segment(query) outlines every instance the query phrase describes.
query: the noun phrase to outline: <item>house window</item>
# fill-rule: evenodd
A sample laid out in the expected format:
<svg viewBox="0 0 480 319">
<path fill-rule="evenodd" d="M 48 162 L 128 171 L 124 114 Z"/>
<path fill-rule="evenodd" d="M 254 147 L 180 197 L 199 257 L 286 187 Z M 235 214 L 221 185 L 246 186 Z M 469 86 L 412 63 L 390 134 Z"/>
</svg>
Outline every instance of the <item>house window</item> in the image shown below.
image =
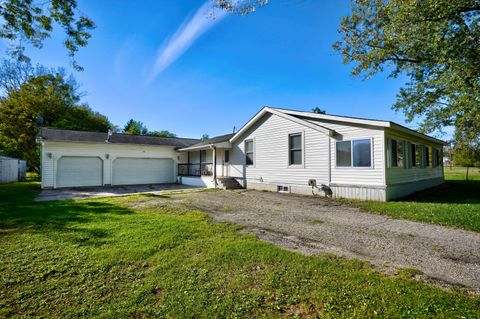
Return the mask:
<svg viewBox="0 0 480 319">
<path fill-rule="evenodd" d="M 224 162 L 227 163 L 229 162 L 229 150 L 225 150 L 224 153 Z"/>
<path fill-rule="evenodd" d="M 248 140 L 246 141 L 245 142 L 245 149 L 246 161 L 246 165 L 253 165 L 254 163 L 254 149 L 253 140 Z"/>
<path fill-rule="evenodd" d="M 399 167 L 403 168 L 405 163 L 405 157 L 404 142 L 399 140 L 391 139 L 390 147 L 391 151 L 391 167 Z"/>
<path fill-rule="evenodd" d="M 342 141 L 336 143 L 336 157 L 337 167 L 350 167 L 351 165 L 351 141 Z"/>
<path fill-rule="evenodd" d="M 422 163 L 421 145 L 415 144 L 411 144 L 411 163 L 412 167 L 421 167 Z"/>
<path fill-rule="evenodd" d="M 293 134 L 289 135 L 289 165 L 301 165 L 302 163 L 302 134 Z"/>
<path fill-rule="evenodd" d="M 369 139 L 366 139 L 362 140 L 356 140 L 352 141 L 353 145 L 353 166 L 356 167 L 370 167 L 371 165 L 371 140 Z"/>
<path fill-rule="evenodd" d="M 434 149 L 433 152 L 433 160 L 432 165 L 435 167 L 441 166 L 443 164 L 443 160 L 441 158 L 440 154 L 441 154 L 439 149 Z"/>
<path fill-rule="evenodd" d="M 371 154 L 371 139 L 362 139 L 360 140 L 346 141 L 336 142 L 336 157 L 337 167 L 372 167 Z"/>
<path fill-rule="evenodd" d="M 201 150 L 200 153 L 200 161 L 201 163 L 205 163 L 207 159 L 207 154 L 206 150 Z"/>
<path fill-rule="evenodd" d="M 432 167 L 432 155 L 431 148 L 427 146 L 424 147 L 425 151 L 424 153 L 425 163 L 425 167 Z"/>
</svg>

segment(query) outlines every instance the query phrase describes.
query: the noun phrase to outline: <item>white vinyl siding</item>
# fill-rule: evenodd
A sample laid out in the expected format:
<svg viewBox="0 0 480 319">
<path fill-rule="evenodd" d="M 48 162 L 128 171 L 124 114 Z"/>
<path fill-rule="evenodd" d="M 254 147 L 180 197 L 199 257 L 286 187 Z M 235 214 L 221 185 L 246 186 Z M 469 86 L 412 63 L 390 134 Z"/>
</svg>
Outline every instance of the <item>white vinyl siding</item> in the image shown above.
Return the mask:
<svg viewBox="0 0 480 319">
<path fill-rule="evenodd" d="M 247 188 L 249 183 L 259 183 L 275 185 L 275 191 L 277 186 L 301 185 L 311 189 L 308 185 L 308 179 L 317 179 L 317 185 L 328 182 L 328 138 L 325 134 L 276 115 L 266 114 L 237 140 L 233 144 L 230 153 L 230 159 L 229 172 L 231 176 L 247 179 Z M 289 134 L 298 134 L 301 131 L 303 135 L 303 165 L 289 165 Z M 245 140 L 254 140 L 254 166 L 245 165 Z"/>
<path fill-rule="evenodd" d="M 174 162 L 170 159 L 135 158 L 118 158 L 113 161 L 112 185 L 124 185 L 147 184 L 174 183 Z"/>
<path fill-rule="evenodd" d="M 64 156 L 59 159 L 57 163 L 57 177 L 56 186 L 60 188 L 63 187 L 103 186 L 103 161 L 98 157 L 82 157 Z"/>
<path fill-rule="evenodd" d="M 384 130 L 380 127 L 373 127 L 362 125 L 357 125 L 349 123 L 343 123 L 328 121 L 309 120 L 310 122 L 319 124 L 335 131 L 336 135 L 331 140 L 331 159 L 332 163 L 331 178 L 331 183 L 338 185 L 351 185 L 374 186 L 385 186 L 385 181 Z M 336 142 L 340 141 L 359 140 L 370 139 L 372 152 L 371 157 L 371 167 L 336 167 Z"/>
<path fill-rule="evenodd" d="M 112 164 L 116 158 L 129 158 L 133 157 L 144 158 L 158 158 L 169 159 L 176 163 L 178 154 L 173 147 L 144 145 L 95 143 L 79 142 L 64 142 L 44 141 L 42 149 L 42 165 L 41 170 L 42 174 L 42 188 L 49 187 L 56 187 L 56 178 L 59 159 L 64 156 L 83 157 L 97 157 L 101 159 L 103 163 L 103 181 L 102 185 L 107 185 L 112 184 Z M 176 166 L 174 163 L 173 167 L 174 181 L 176 177 Z"/>
<path fill-rule="evenodd" d="M 388 135 L 387 139 L 388 141 L 395 140 L 399 142 L 403 140 L 404 146 L 404 168 L 394 166 L 390 164 L 386 171 L 386 184 L 389 185 L 404 184 L 405 189 L 411 187 L 411 183 L 432 179 L 437 180 L 443 178 L 443 169 L 435 164 L 436 160 L 435 155 L 436 150 L 440 150 L 443 146 L 440 144 L 436 144 L 410 135 L 390 130 L 386 134 Z M 411 145 L 418 145 L 418 149 L 417 156 L 419 153 L 420 157 L 419 159 L 415 155 L 416 165 L 412 165 L 413 158 Z M 420 150 L 425 148 L 429 148 L 430 166 L 425 166 L 426 162 L 421 159 L 425 157 L 425 150 Z M 391 145 L 390 143 L 386 156 L 387 159 L 392 156 Z"/>
</svg>

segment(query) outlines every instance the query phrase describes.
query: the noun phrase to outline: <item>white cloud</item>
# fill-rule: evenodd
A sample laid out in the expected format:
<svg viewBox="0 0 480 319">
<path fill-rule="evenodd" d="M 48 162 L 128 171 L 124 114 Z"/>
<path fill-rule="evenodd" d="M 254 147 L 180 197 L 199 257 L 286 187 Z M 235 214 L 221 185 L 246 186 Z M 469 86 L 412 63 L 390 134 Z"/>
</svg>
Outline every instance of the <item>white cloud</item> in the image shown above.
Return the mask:
<svg viewBox="0 0 480 319">
<path fill-rule="evenodd" d="M 212 8 L 211 1 L 206 1 L 195 13 L 192 17 L 184 21 L 166 44 L 159 49 L 156 58 L 154 65 L 148 80 L 149 82 L 153 80 L 163 71 L 167 68 L 187 51 L 199 37 L 222 20 L 227 14 L 225 10 L 216 10 Z M 215 17 L 211 17 L 213 13 Z"/>
</svg>

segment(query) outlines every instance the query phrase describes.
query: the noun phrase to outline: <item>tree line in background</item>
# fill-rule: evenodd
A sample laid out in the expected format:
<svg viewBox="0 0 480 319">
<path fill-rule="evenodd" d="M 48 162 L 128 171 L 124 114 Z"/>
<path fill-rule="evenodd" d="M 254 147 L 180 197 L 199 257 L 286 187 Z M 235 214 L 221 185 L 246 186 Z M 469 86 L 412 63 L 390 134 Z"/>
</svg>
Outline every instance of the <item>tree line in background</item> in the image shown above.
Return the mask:
<svg viewBox="0 0 480 319">
<path fill-rule="evenodd" d="M 29 63 L 9 60 L 3 60 L 0 65 L 0 154 L 27 160 L 29 170 L 39 172 L 40 167 L 39 158 L 39 145 L 35 142 L 41 126 L 75 130 L 106 132 L 110 130 L 116 132 L 120 131 L 126 134 L 132 134 L 168 137 L 175 137 L 176 135 L 168 131 L 149 131 L 142 122 L 129 120 L 122 130 L 110 122 L 106 116 L 92 110 L 88 104 L 81 102 L 82 93 L 79 91 L 79 87 L 73 76 L 69 75 L 62 69 L 54 69 L 41 66 L 33 66 Z"/>
</svg>

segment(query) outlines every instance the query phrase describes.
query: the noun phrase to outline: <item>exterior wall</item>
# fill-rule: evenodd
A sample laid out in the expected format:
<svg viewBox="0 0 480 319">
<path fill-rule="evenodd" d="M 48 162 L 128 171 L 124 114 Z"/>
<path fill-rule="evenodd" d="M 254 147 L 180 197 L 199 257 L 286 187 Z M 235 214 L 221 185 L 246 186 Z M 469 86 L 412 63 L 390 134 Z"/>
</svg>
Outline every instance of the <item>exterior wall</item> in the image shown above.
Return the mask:
<svg viewBox="0 0 480 319">
<path fill-rule="evenodd" d="M 337 133 L 330 141 L 331 163 L 331 183 L 341 185 L 384 186 L 385 182 L 384 175 L 385 175 L 384 144 L 384 132 L 383 128 L 364 126 L 366 125 L 357 125 L 349 123 L 341 124 L 337 122 L 327 121 L 311 120 L 310 122 L 326 127 L 333 130 Z M 359 139 L 371 139 L 372 147 L 372 167 L 368 168 L 358 167 L 336 167 L 336 141 L 358 140 Z"/>
<path fill-rule="evenodd" d="M 240 179 L 245 178 L 243 183 L 246 188 L 277 191 L 277 185 L 288 186 L 289 192 L 304 194 L 325 194 L 320 189 L 321 184 L 330 185 L 333 197 L 342 197 L 384 201 L 386 197 L 385 184 L 384 129 L 362 126 L 343 125 L 330 122 L 311 121 L 314 123 L 335 130 L 338 134 L 331 138 L 322 133 L 273 114 L 267 114 L 248 130 L 234 143 L 231 155 L 230 174 Z M 336 141 L 367 138 L 372 140 L 373 149 L 372 154 L 372 168 L 336 168 Z M 293 133 L 303 133 L 303 164 L 299 166 L 288 166 L 288 136 Z M 250 139 L 254 140 L 254 166 L 245 166 L 244 141 Z M 317 187 L 308 186 L 308 179 L 316 179 Z"/>
<path fill-rule="evenodd" d="M 19 173 L 19 160 L 15 159 L 0 159 L 0 183 L 3 183 L 14 182 L 18 181 Z"/>
<path fill-rule="evenodd" d="M 404 197 L 413 193 L 433 187 L 444 183 L 444 177 L 438 177 L 436 178 L 425 179 L 420 181 L 414 182 L 409 182 L 400 184 L 388 185 L 386 193 L 386 201 L 391 200 L 399 198 Z"/>
<path fill-rule="evenodd" d="M 410 163 L 411 151 L 409 147 L 405 146 L 404 156 L 407 163 L 404 167 L 389 167 L 391 147 L 388 144 L 391 138 L 412 143 L 416 143 L 442 150 L 443 145 L 436 143 L 405 133 L 387 129 L 386 132 L 386 174 L 386 181 L 387 187 L 386 200 L 390 200 L 403 197 L 422 190 L 436 186 L 444 182 L 444 174 L 442 160 L 440 157 L 440 165 L 436 167 L 411 167 Z"/>
<path fill-rule="evenodd" d="M 434 167 L 412 167 L 404 168 L 394 167 L 386 169 L 386 184 L 388 185 L 403 184 L 405 188 L 408 182 L 417 182 L 432 179 L 434 180 L 443 179 L 444 176 L 442 159 L 440 157 L 440 166 Z M 397 139 L 432 147 L 433 148 L 442 149 L 443 145 L 430 142 L 427 140 L 406 134 L 390 130 L 386 130 L 386 143 L 391 138 Z M 411 155 L 409 148 L 405 146 L 406 152 L 405 157 L 408 163 Z M 389 161 L 390 149 L 386 154 L 386 160 L 387 166 Z"/>
<path fill-rule="evenodd" d="M 318 185 L 328 182 L 328 136 L 322 133 L 273 114 L 267 114 L 251 128 L 233 144 L 230 156 L 230 172 L 231 177 L 245 178 L 245 183 L 248 188 L 252 188 L 256 185 L 278 185 L 307 187 L 309 179 L 316 179 Z M 303 165 L 289 166 L 288 147 L 288 136 L 294 133 L 303 133 Z M 254 165 L 245 166 L 244 141 L 250 139 L 254 140 Z"/>
<path fill-rule="evenodd" d="M 215 188 L 215 183 L 212 176 L 191 177 L 187 176 L 179 176 L 177 181 L 181 184 L 192 186 L 204 187 L 211 188 Z"/>
<path fill-rule="evenodd" d="M 41 170 L 42 184 L 42 188 L 56 188 L 56 162 L 63 156 L 92 156 L 101 158 L 103 162 L 103 185 L 112 185 L 112 164 L 115 159 L 120 157 L 143 158 L 157 158 L 172 159 L 174 162 L 174 175 L 176 179 L 177 174 L 176 170 L 177 168 L 178 154 L 173 147 L 163 146 L 138 145 L 122 144 L 94 143 L 69 142 L 62 142 L 44 141 L 42 145 L 41 160 L 42 165 Z"/>
</svg>

